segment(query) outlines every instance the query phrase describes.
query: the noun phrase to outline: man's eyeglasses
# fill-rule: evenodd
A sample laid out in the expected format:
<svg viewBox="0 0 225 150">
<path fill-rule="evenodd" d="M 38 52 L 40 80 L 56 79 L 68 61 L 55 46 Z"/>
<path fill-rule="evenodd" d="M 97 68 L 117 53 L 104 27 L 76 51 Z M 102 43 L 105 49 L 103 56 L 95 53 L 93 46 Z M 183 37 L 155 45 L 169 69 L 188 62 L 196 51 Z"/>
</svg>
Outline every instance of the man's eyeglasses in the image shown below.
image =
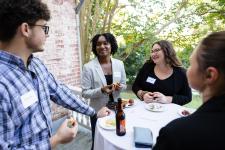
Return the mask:
<svg viewBox="0 0 225 150">
<path fill-rule="evenodd" d="M 47 36 L 49 31 L 49 26 L 45 25 L 38 25 L 34 24 L 36 25 L 29 25 L 32 26 L 38 26 L 42 27 L 42 28 Z"/>
<path fill-rule="evenodd" d="M 161 50 L 161 48 L 155 48 L 157 49 L 153 49 L 152 48 L 151 53 L 153 53 L 157 52 Z"/>
</svg>

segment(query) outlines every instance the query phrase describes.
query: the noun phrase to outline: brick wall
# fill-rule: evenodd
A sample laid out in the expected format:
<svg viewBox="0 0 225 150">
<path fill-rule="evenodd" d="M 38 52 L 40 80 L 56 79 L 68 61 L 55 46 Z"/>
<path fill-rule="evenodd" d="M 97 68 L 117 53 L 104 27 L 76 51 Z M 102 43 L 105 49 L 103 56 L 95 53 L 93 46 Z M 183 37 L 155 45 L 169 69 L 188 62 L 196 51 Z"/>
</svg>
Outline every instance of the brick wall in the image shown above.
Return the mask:
<svg viewBox="0 0 225 150">
<path fill-rule="evenodd" d="M 45 46 L 45 51 L 41 53 L 35 54 L 38 57 L 43 61 L 51 73 L 60 81 L 65 84 L 72 86 L 80 86 L 80 81 L 81 79 L 80 74 L 80 70 L 81 66 L 80 63 L 79 40 L 79 26 L 78 28 L 79 23 L 76 15 L 74 10 L 75 4 L 72 0 L 43 0 L 48 6 L 51 12 L 51 19 L 48 24 L 50 27 L 49 36 L 46 41 Z M 52 119 L 55 120 L 69 113 L 67 110 L 53 103 L 52 104 Z"/>
<path fill-rule="evenodd" d="M 51 19 L 48 23 L 50 27 L 49 36 L 46 41 L 45 46 L 45 51 L 36 55 L 42 60 L 43 60 L 47 67 L 58 80 L 68 85 L 75 86 L 80 86 L 80 63 L 79 40 L 79 29 L 78 25 L 79 25 L 77 17 L 74 10 L 75 4 L 73 0 L 43 0 L 48 6 L 51 12 Z"/>
</svg>

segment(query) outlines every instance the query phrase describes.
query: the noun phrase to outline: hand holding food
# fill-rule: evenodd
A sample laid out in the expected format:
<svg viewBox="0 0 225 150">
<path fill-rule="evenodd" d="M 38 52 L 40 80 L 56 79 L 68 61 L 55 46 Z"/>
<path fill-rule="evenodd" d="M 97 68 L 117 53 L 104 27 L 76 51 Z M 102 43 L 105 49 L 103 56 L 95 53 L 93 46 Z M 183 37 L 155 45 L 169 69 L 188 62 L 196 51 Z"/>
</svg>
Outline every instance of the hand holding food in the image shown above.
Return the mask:
<svg viewBox="0 0 225 150">
<path fill-rule="evenodd" d="M 71 116 L 68 120 L 67 125 L 67 127 L 72 128 L 76 125 L 76 122 L 74 118 L 72 117 Z"/>
<path fill-rule="evenodd" d="M 121 86 L 119 82 L 115 82 L 117 83 L 113 83 L 113 89 L 117 91 L 121 88 Z"/>
<path fill-rule="evenodd" d="M 98 110 L 97 117 L 100 118 L 107 116 L 111 113 L 111 110 L 106 107 L 102 107 L 99 111 Z"/>
<path fill-rule="evenodd" d="M 151 92 L 146 92 L 143 96 L 143 101 L 146 103 L 150 103 L 154 102 L 154 100 L 153 93 Z"/>
<path fill-rule="evenodd" d="M 67 143 L 73 140 L 77 133 L 78 127 L 78 123 L 76 123 L 75 119 L 72 117 L 68 118 L 70 119 L 66 119 L 58 129 L 56 133 L 53 137 L 54 137 L 55 141 L 58 141 L 58 143 L 63 144 Z"/>
<path fill-rule="evenodd" d="M 101 89 L 102 93 L 111 94 L 113 91 L 113 84 L 109 85 L 107 85 L 102 87 Z"/>
<path fill-rule="evenodd" d="M 159 92 L 153 92 L 153 97 L 154 97 L 153 101 L 160 103 L 164 103 L 162 104 L 166 103 L 169 103 L 166 96 L 163 94 Z"/>
</svg>

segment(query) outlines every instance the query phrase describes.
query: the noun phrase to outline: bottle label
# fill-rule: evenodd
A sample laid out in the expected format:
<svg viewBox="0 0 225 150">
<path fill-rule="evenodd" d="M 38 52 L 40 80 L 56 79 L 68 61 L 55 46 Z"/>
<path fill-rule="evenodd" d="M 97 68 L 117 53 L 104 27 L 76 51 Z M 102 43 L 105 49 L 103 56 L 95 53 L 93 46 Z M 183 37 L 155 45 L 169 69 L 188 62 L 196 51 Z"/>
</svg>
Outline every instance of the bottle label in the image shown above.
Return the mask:
<svg viewBox="0 0 225 150">
<path fill-rule="evenodd" d="M 126 131 L 125 124 L 125 120 L 120 120 L 120 132 L 125 132 Z"/>
</svg>

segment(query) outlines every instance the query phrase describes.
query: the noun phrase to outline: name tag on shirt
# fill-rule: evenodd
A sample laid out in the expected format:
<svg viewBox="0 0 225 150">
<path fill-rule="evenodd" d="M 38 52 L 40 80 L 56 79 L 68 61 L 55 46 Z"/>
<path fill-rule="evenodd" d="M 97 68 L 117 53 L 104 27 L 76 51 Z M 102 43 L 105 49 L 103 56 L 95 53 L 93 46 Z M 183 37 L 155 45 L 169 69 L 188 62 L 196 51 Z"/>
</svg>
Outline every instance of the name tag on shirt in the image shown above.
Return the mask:
<svg viewBox="0 0 225 150">
<path fill-rule="evenodd" d="M 153 84 L 155 83 L 156 79 L 151 77 L 148 77 L 146 81 L 147 82 Z"/>
<path fill-rule="evenodd" d="M 22 103 L 25 109 L 33 104 L 38 101 L 37 95 L 36 94 L 34 90 L 32 90 L 28 92 L 21 96 Z"/>
<path fill-rule="evenodd" d="M 121 72 L 114 72 L 113 76 L 114 74 L 114 77 L 119 78 L 121 78 Z"/>
</svg>

